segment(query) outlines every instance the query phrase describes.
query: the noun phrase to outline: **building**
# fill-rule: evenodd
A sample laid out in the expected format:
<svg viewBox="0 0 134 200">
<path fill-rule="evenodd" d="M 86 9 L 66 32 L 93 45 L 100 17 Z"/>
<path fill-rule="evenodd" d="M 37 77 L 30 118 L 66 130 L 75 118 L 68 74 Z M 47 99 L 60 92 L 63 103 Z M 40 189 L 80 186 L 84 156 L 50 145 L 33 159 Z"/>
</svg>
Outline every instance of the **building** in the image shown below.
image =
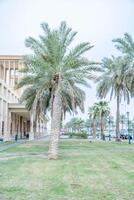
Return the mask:
<svg viewBox="0 0 134 200">
<path fill-rule="evenodd" d="M 19 71 L 24 65 L 23 60 L 23 56 L 0 56 L 0 138 L 2 138 L 6 141 L 16 138 L 15 137 L 16 134 L 19 138 L 23 138 L 30 137 L 28 138 L 32 139 L 35 137 L 41 137 L 47 134 L 47 129 L 46 127 L 47 123 L 47 119 L 43 114 L 37 119 L 36 126 L 36 134 L 34 137 L 33 130 L 33 113 L 29 111 L 26 109 L 24 104 L 21 104 L 19 100 L 22 93 L 22 89 L 18 90 L 15 90 L 15 86 L 18 81 L 23 77 L 23 74 Z"/>
</svg>

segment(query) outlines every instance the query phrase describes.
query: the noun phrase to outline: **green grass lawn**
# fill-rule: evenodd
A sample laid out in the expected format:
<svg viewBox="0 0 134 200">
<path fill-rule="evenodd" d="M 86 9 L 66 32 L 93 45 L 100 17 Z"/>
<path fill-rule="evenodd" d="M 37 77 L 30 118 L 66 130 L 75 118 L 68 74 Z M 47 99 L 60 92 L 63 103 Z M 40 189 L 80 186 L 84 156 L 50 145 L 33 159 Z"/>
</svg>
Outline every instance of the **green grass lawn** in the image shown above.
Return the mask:
<svg viewBox="0 0 134 200">
<path fill-rule="evenodd" d="M 30 142 L 13 147 L 5 151 L 0 153 L 0 200 L 73 200 L 134 200 L 134 144 L 129 145 L 125 143 L 94 142 L 90 143 L 88 141 L 80 140 L 68 140 L 60 142 L 60 156 L 59 160 L 48 160 L 46 157 L 48 148 L 48 144 L 45 142 Z"/>
</svg>

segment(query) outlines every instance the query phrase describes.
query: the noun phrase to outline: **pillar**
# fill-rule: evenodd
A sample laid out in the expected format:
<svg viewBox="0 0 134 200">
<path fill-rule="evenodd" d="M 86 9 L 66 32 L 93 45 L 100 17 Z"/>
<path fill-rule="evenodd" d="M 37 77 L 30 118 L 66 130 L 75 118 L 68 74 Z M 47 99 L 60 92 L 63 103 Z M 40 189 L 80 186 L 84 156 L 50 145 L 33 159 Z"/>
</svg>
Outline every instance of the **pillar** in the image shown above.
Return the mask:
<svg viewBox="0 0 134 200">
<path fill-rule="evenodd" d="M 9 84 L 8 82 L 9 86 L 11 82 L 11 72 L 10 63 L 8 64 L 9 68 Z"/>
<path fill-rule="evenodd" d="M 33 127 L 33 115 L 34 114 L 30 113 L 30 127 L 29 140 L 34 140 L 34 136 Z"/>
<path fill-rule="evenodd" d="M 6 79 L 5 78 L 6 74 L 5 63 L 4 61 L 3 65 L 4 75 L 3 77 L 4 83 Z"/>
<path fill-rule="evenodd" d="M 6 113 L 4 123 L 4 141 L 10 141 L 11 139 L 10 131 L 11 119 L 11 113 L 9 110 L 8 112 L 6 107 Z"/>
<path fill-rule="evenodd" d="M 2 109 L 2 99 L 0 97 L 0 136 L 2 136 L 2 111 L 1 113 Z"/>
<path fill-rule="evenodd" d="M 15 66 L 15 62 L 14 64 L 14 68 L 13 69 L 14 73 L 13 80 L 13 87 L 15 87 L 15 81 L 16 73 L 15 69 L 16 71 Z"/>
</svg>

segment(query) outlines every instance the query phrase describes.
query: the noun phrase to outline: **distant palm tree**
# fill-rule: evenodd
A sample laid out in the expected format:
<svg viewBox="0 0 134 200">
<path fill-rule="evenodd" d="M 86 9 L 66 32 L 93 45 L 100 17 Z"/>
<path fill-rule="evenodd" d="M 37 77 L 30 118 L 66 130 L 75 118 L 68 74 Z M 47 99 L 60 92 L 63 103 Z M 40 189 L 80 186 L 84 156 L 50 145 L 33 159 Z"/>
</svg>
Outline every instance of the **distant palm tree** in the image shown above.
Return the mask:
<svg viewBox="0 0 134 200">
<path fill-rule="evenodd" d="M 130 100 L 130 89 L 128 85 L 129 80 L 128 79 L 128 72 L 130 61 L 129 59 L 126 59 L 126 57 L 116 57 L 112 56 L 112 58 L 104 58 L 102 61 L 102 62 L 101 66 L 104 71 L 103 73 L 98 79 L 97 93 L 98 97 L 103 98 L 105 98 L 110 92 L 110 101 L 113 96 L 113 94 L 116 98 L 117 103 L 116 120 L 116 139 L 119 140 L 120 140 L 120 132 L 119 128 L 120 114 L 120 103 L 123 96 L 125 101 L 126 99 L 128 104 Z"/>
<path fill-rule="evenodd" d="M 74 132 L 78 132 L 82 130 L 83 127 L 84 129 L 84 124 L 85 124 L 84 120 L 83 120 L 80 118 L 75 117 L 73 118 L 67 123 L 66 122 L 66 127 L 70 127 Z"/>
<path fill-rule="evenodd" d="M 84 129 L 84 124 L 85 124 L 84 120 L 80 118 L 77 118 L 75 122 L 75 126 L 78 132 L 81 132 L 82 130 L 83 127 Z"/>
<path fill-rule="evenodd" d="M 96 133 L 97 123 L 98 111 L 94 105 L 90 107 L 89 106 L 88 112 L 89 118 L 91 122 L 92 128 L 93 136 L 94 140 L 96 137 Z"/>
<path fill-rule="evenodd" d="M 94 106 L 97 113 L 97 115 L 100 119 L 100 125 L 101 135 L 101 139 L 105 138 L 104 137 L 104 129 L 105 123 L 106 119 L 105 121 L 106 117 L 108 117 L 110 114 L 110 109 L 108 105 L 108 102 L 104 101 L 102 101 L 95 103 Z"/>
<path fill-rule="evenodd" d="M 26 68 L 22 71 L 25 72 L 25 76 L 18 85 L 18 89 L 20 87 L 26 86 L 24 91 L 22 100 L 26 102 L 26 106 L 31 110 L 32 109 L 36 110 L 38 109 L 42 112 L 46 113 L 47 109 L 51 111 L 51 132 L 49 150 L 49 159 L 58 159 L 58 150 L 59 138 L 61 126 L 61 122 L 66 112 L 76 112 L 76 108 L 78 107 L 82 110 L 84 110 L 83 104 L 85 97 L 84 91 L 78 85 L 89 86 L 88 80 L 94 79 L 95 76 L 91 73 L 98 70 L 94 63 L 89 62 L 89 60 L 82 55 L 93 47 L 88 43 L 81 43 L 75 47 L 71 49 L 69 47 L 75 37 L 77 32 L 72 31 L 72 29 L 68 27 L 66 23 L 62 22 L 59 28 L 51 30 L 47 23 L 42 23 L 42 27 L 44 34 L 40 36 L 38 40 L 30 37 L 26 40 L 26 46 L 30 48 L 33 52 L 33 55 L 26 57 L 25 62 Z"/>
</svg>

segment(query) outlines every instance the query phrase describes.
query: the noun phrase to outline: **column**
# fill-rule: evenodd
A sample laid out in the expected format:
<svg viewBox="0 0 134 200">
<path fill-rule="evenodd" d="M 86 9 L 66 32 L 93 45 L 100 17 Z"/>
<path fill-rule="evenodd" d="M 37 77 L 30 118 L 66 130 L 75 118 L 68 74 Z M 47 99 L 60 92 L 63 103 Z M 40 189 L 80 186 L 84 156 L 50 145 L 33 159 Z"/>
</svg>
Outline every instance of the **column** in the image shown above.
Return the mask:
<svg viewBox="0 0 134 200">
<path fill-rule="evenodd" d="M 20 138 L 22 139 L 23 138 L 24 130 L 24 119 L 22 115 L 21 117 L 21 133 Z"/>
<path fill-rule="evenodd" d="M 6 113 L 4 117 L 5 121 L 4 119 L 4 141 L 10 141 L 11 139 L 10 132 L 11 118 L 11 112 L 9 111 L 8 110 L 7 104 L 5 109 Z"/>
<path fill-rule="evenodd" d="M 13 62 L 13 73 L 14 71 L 13 75 L 14 73 L 13 78 L 13 85 L 15 88 L 16 75 L 16 71 L 15 62 Z"/>
<path fill-rule="evenodd" d="M 11 137 L 10 133 L 11 127 L 11 111 L 8 111 L 8 115 L 7 124 L 7 129 L 8 137 L 12 138 Z"/>
<path fill-rule="evenodd" d="M 2 99 L 0 97 L 0 138 L 2 135 Z"/>
<path fill-rule="evenodd" d="M 6 70 L 5 69 L 5 62 L 3 62 L 3 66 L 4 74 L 3 79 L 5 83 Z"/>
<path fill-rule="evenodd" d="M 20 137 L 21 126 L 20 122 L 21 120 L 21 116 L 19 114 L 18 118 L 19 120 L 18 133 L 18 137 Z"/>
<path fill-rule="evenodd" d="M 33 115 L 31 111 L 30 116 L 30 127 L 29 140 L 34 140 L 34 136 L 33 127 Z"/>
<path fill-rule="evenodd" d="M 8 60 L 9 64 L 8 62 L 9 70 L 9 84 L 8 82 L 9 86 L 11 82 L 11 71 L 10 62 Z"/>
</svg>

